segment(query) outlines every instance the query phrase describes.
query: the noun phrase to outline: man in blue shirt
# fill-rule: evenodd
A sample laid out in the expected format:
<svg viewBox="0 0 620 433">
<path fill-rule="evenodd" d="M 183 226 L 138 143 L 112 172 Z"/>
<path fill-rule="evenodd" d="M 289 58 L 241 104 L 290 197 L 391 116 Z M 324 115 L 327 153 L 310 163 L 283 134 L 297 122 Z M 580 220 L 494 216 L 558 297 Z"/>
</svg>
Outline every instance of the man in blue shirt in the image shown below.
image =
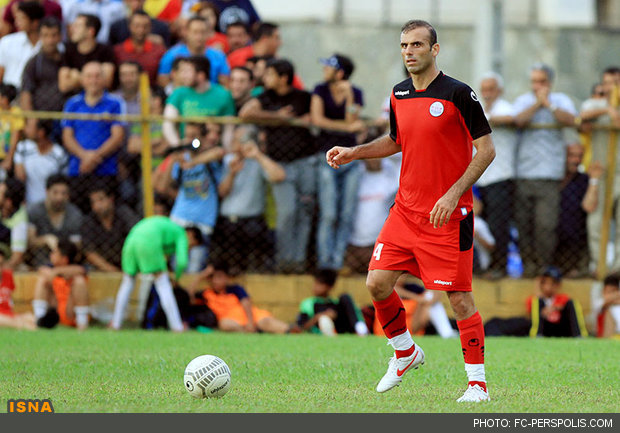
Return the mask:
<svg viewBox="0 0 620 433">
<path fill-rule="evenodd" d="M 165 53 L 160 62 L 158 74 L 158 82 L 160 86 L 164 87 L 170 82 L 170 74 L 174 60 L 179 57 L 204 56 L 209 60 L 211 66 L 209 80 L 215 84 L 219 83 L 227 87 L 230 69 L 225 56 L 221 51 L 206 47 L 207 37 L 207 25 L 204 18 L 195 16 L 189 19 L 186 29 L 185 43 L 180 43 L 172 47 Z"/>
<path fill-rule="evenodd" d="M 63 119 L 62 124 L 64 145 L 70 154 L 68 175 L 71 179 L 72 201 L 81 208 L 84 212 L 88 212 L 87 189 L 95 180 L 103 180 L 115 190 L 118 168 L 116 154 L 123 142 L 124 134 L 124 124 L 118 121 L 80 120 Z M 102 64 L 98 62 L 88 62 L 82 69 L 81 77 L 83 92 L 69 99 L 65 105 L 64 112 L 69 113 L 81 113 L 96 114 L 100 113 L 115 114 L 125 114 L 124 101 L 107 93 L 104 89 L 103 71 Z"/>
</svg>

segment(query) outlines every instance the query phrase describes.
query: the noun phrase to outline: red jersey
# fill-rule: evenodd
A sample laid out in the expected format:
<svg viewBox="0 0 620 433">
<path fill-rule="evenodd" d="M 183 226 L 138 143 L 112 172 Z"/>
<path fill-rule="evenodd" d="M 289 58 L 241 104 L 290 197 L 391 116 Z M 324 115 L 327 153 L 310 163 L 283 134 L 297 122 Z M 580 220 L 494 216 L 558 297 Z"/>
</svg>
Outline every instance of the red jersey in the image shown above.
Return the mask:
<svg viewBox="0 0 620 433">
<path fill-rule="evenodd" d="M 399 189 L 395 203 L 406 211 L 428 215 L 435 204 L 464 173 L 472 159 L 472 141 L 490 133 L 491 129 L 475 93 L 469 86 L 440 72 L 427 89 L 415 90 L 411 77 L 394 86 L 390 101 L 390 136 L 402 149 L 402 163 Z M 473 197 L 470 189 L 462 195 L 451 218 L 456 220 L 463 219 L 472 208 Z"/>
</svg>

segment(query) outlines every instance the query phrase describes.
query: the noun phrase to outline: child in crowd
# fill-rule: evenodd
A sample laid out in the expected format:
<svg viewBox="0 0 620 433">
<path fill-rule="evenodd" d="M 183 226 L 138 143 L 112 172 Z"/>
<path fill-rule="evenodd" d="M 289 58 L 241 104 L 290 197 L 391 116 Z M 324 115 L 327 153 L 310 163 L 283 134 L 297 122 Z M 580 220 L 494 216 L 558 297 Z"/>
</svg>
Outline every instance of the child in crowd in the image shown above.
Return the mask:
<svg viewBox="0 0 620 433">
<path fill-rule="evenodd" d="M 361 336 L 368 335 L 368 329 L 359 309 L 348 294 L 341 294 L 338 299 L 329 296 L 335 285 L 337 277 L 337 271 L 329 269 L 317 270 L 314 276 L 313 296 L 305 299 L 300 304 L 300 310 L 297 321 L 298 325 L 304 330 L 331 336 L 341 333 L 355 333 Z"/>
<path fill-rule="evenodd" d="M 34 317 L 32 313 L 16 314 L 13 309 L 12 294 L 15 288 L 12 269 L 5 268 L 0 271 L 0 327 L 7 327 L 21 329 L 28 329 L 32 330 L 36 328 Z M 8 251 L 4 251 L 0 249 L 0 268 L 2 268 Z"/>
<path fill-rule="evenodd" d="M 604 279 L 602 297 L 600 307 L 598 308 L 597 323 L 597 337 L 609 337 L 620 338 L 620 276 L 611 274 Z"/>
<path fill-rule="evenodd" d="M 206 280 L 208 284 L 207 289 L 197 293 L 196 296 L 200 302 L 206 303 L 209 308 L 217 318 L 219 330 L 229 332 L 260 332 L 280 334 L 288 333 L 293 329 L 286 323 L 273 317 L 271 313 L 253 306 L 248 294 L 242 286 L 232 283 L 228 265 L 222 261 L 208 266 L 194 281 L 192 285 L 192 293 L 202 280 Z"/>
<path fill-rule="evenodd" d="M 67 240 L 60 239 L 57 248 L 50 252 L 50 260 L 51 266 L 44 266 L 39 269 L 34 291 L 34 300 L 32 301 L 33 311 L 39 327 L 53 328 L 59 321 L 63 325 L 76 327 L 80 330 L 87 329 L 89 320 L 89 305 L 86 274 L 86 270 L 83 266 L 76 264 L 78 250 L 74 243 Z"/>
</svg>

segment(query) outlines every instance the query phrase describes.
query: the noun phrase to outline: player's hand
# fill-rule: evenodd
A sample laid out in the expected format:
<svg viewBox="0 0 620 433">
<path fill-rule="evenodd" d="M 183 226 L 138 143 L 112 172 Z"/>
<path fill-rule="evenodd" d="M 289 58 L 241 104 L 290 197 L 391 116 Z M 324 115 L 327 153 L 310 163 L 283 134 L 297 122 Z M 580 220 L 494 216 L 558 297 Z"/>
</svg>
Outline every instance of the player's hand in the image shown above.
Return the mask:
<svg viewBox="0 0 620 433">
<path fill-rule="evenodd" d="M 448 223 L 451 216 L 455 209 L 458 202 L 459 197 L 455 197 L 452 193 L 448 192 L 437 201 L 434 206 L 430 213 L 430 222 L 434 228 L 439 228 Z"/>
<path fill-rule="evenodd" d="M 329 165 L 333 168 L 338 169 L 342 165 L 349 163 L 355 159 L 353 149 L 344 147 L 336 146 L 329 150 L 326 154 L 326 160 Z"/>
</svg>

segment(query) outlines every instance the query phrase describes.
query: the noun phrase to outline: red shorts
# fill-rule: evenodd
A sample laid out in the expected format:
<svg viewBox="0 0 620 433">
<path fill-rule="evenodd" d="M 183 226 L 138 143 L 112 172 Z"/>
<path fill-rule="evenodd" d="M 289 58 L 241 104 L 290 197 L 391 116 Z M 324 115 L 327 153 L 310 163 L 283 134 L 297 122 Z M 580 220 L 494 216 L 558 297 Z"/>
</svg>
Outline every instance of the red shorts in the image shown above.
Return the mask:
<svg viewBox="0 0 620 433">
<path fill-rule="evenodd" d="M 473 254 L 473 212 L 469 212 L 464 218 L 455 210 L 448 224 L 440 228 L 433 228 L 429 216 L 411 213 L 405 214 L 396 204 L 392 209 L 377 239 L 369 265 L 369 270 L 395 270 L 406 271 L 422 280 L 426 289 L 449 291 L 472 291 Z"/>
</svg>

